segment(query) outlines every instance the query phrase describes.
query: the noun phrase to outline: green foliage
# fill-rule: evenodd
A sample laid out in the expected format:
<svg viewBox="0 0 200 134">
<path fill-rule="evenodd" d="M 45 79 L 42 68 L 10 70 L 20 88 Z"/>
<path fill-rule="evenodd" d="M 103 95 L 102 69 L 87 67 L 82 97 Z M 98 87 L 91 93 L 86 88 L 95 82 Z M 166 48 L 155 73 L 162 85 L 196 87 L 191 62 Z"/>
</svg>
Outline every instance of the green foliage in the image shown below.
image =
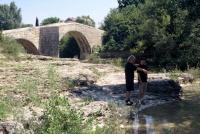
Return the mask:
<svg viewBox="0 0 200 134">
<path fill-rule="evenodd" d="M 0 100 L 0 120 L 4 119 L 6 117 L 7 111 L 6 105 L 5 102 Z"/>
<path fill-rule="evenodd" d="M 89 97 L 85 97 L 83 98 L 84 100 L 84 105 L 83 103 L 82 107 L 88 105 L 92 102 L 94 102 L 94 99 Z"/>
<path fill-rule="evenodd" d="M 200 48 L 199 41 L 200 25 L 199 15 L 200 1 L 192 1 L 191 4 L 189 0 L 181 1 L 171 0 L 173 1 L 155 0 L 118 0 L 119 8 L 115 9 L 112 9 L 105 19 L 101 27 L 106 31 L 103 38 L 103 45 L 104 51 L 113 51 L 130 50 L 131 52 L 145 54 L 149 57 L 154 58 L 155 62 L 162 65 L 166 65 L 168 63 L 177 63 L 181 69 L 186 69 L 187 65 L 188 64 L 194 67 L 200 66 Z"/>
<path fill-rule="evenodd" d="M 117 58 L 115 64 L 117 67 L 122 67 L 123 65 L 123 59 L 121 58 Z"/>
<path fill-rule="evenodd" d="M 117 0 L 119 5 L 118 7 L 121 9 L 127 7 L 129 5 L 133 5 L 137 6 L 142 3 L 144 4 L 145 2 L 145 0 Z"/>
<path fill-rule="evenodd" d="M 190 68 L 186 70 L 186 72 L 192 74 L 193 75 L 195 80 L 198 80 L 196 79 L 200 78 L 200 68 L 199 67 L 197 68 Z"/>
<path fill-rule="evenodd" d="M 47 72 L 48 78 L 49 87 L 52 89 L 60 89 L 62 85 L 59 81 L 59 77 L 57 73 L 56 72 L 56 71 L 53 66 L 50 66 L 50 67 Z"/>
<path fill-rule="evenodd" d="M 42 25 L 46 25 L 56 23 L 60 21 L 60 19 L 56 17 L 50 17 L 45 19 L 44 19 L 41 24 Z"/>
<path fill-rule="evenodd" d="M 1 39 L 0 42 L 0 48 L 3 50 L 0 50 L 1 52 L 2 53 L 7 56 L 10 56 L 17 57 L 20 53 L 24 53 L 25 51 L 25 49 L 18 43 L 17 42 L 15 39 L 8 37 L 4 37 L 0 35 L 1 36 L 0 39 Z"/>
<path fill-rule="evenodd" d="M 102 46 L 101 45 L 97 45 L 97 46 L 92 47 L 92 53 L 98 53 L 102 50 Z"/>
<path fill-rule="evenodd" d="M 29 27 L 33 27 L 33 25 L 31 24 L 21 24 L 21 28 Z"/>
<path fill-rule="evenodd" d="M 103 76 L 107 74 L 106 72 L 102 72 L 98 71 L 99 70 L 95 68 L 91 68 L 91 71 L 99 77 Z"/>
<path fill-rule="evenodd" d="M 40 102 L 39 96 L 37 94 L 39 83 L 40 83 L 38 79 L 27 77 L 20 76 L 22 77 L 20 77 L 20 81 L 16 86 L 16 91 L 14 92 L 19 92 L 24 91 L 24 94 L 28 97 L 24 100 L 26 101 L 23 101 L 23 105 L 28 105 L 26 104 L 32 103 L 38 105 Z"/>
<path fill-rule="evenodd" d="M 0 30 L 7 30 L 12 29 L 19 28 L 22 20 L 21 13 L 21 9 L 16 6 L 15 3 L 16 2 L 11 2 L 10 5 L 5 5 L 7 4 L 0 5 Z"/>
<path fill-rule="evenodd" d="M 60 58 L 72 58 L 76 56 L 80 57 L 80 50 L 78 45 L 76 41 L 73 37 L 69 35 L 66 35 L 61 39 L 60 44 L 60 51 L 59 49 L 60 53 L 59 51 Z"/>
<path fill-rule="evenodd" d="M 22 66 L 18 66 L 14 69 L 17 71 L 23 71 L 23 67 Z"/>
<path fill-rule="evenodd" d="M 84 123 L 82 123 L 83 118 L 83 114 L 76 111 L 76 109 L 72 108 L 68 101 L 65 97 L 62 98 L 57 95 L 53 95 L 51 99 L 47 102 L 46 106 L 46 110 L 44 112 L 43 119 L 41 124 L 36 130 L 35 128 L 35 133 L 48 134 L 62 134 L 60 133 L 67 134 L 67 133 L 74 134 L 80 134 L 84 132 L 87 128 L 88 122 Z"/>
<path fill-rule="evenodd" d="M 113 102 L 111 102 L 110 101 L 109 106 L 111 112 L 111 116 L 105 121 L 105 125 L 102 127 L 98 127 L 97 125 L 96 130 L 94 133 L 95 134 L 126 134 L 133 133 L 133 130 L 130 130 L 130 128 L 120 128 L 120 125 L 125 124 L 125 120 L 120 116 L 118 115 L 121 114 L 125 112 L 129 113 L 128 110 L 122 107 L 121 111 L 118 105 L 117 107 L 117 104 Z"/>
<path fill-rule="evenodd" d="M 36 16 L 36 21 L 35 26 L 39 26 L 39 21 L 37 17 Z"/>
<path fill-rule="evenodd" d="M 76 22 L 79 23 L 84 24 L 90 26 L 95 27 L 95 21 L 94 20 L 89 17 L 91 16 L 80 16 L 82 17 L 77 17 Z"/>
<path fill-rule="evenodd" d="M 101 59 L 100 56 L 94 53 L 87 56 L 87 58 L 88 62 L 92 63 L 97 64 L 101 63 Z"/>
<path fill-rule="evenodd" d="M 169 77 L 177 83 L 179 83 L 179 81 L 178 76 L 179 78 L 179 73 L 177 73 L 174 69 L 173 71 L 169 71 Z"/>
</svg>

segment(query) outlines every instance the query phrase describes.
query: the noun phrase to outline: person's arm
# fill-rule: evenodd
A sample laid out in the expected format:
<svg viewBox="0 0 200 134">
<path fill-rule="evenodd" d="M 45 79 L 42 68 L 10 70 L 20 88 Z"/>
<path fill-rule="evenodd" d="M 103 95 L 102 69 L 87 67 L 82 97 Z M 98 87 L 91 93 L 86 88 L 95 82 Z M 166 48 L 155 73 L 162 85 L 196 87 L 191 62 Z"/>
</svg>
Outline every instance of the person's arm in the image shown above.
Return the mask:
<svg viewBox="0 0 200 134">
<path fill-rule="evenodd" d="M 144 68 L 137 67 L 138 72 L 139 71 L 143 71 L 146 75 L 147 74 L 147 70 L 143 69 Z"/>
</svg>

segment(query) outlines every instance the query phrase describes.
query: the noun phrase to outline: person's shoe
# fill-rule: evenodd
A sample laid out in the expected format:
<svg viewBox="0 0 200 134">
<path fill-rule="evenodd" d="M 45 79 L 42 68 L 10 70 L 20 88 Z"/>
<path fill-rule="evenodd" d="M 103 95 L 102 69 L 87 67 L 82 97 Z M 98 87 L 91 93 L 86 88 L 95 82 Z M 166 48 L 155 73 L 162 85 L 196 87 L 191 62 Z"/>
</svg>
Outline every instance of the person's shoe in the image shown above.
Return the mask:
<svg viewBox="0 0 200 134">
<path fill-rule="evenodd" d="M 126 100 L 126 105 L 128 106 L 130 106 L 134 103 L 129 100 Z"/>
</svg>

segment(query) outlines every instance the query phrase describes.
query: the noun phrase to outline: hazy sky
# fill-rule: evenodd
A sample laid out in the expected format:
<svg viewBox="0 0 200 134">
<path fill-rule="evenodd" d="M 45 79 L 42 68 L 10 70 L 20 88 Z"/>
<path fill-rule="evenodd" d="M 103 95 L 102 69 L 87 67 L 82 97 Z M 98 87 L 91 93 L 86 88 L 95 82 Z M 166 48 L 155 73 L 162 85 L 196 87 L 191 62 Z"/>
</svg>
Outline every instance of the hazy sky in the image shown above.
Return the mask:
<svg viewBox="0 0 200 134">
<path fill-rule="evenodd" d="M 41 23 L 43 19 L 50 17 L 57 17 L 63 20 L 67 19 L 69 17 L 75 17 L 84 15 L 88 15 L 95 21 L 96 25 L 97 28 L 101 22 L 102 22 L 109 12 L 111 8 L 116 8 L 118 5 L 117 0 L 4 0 L 0 0 L 0 4 L 8 4 L 8 5 L 13 1 L 14 1 L 18 8 L 21 8 L 22 20 L 23 24 L 31 24 L 35 25 L 35 21 L 37 16 L 39 20 L 39 23 Z"/>
</svg>

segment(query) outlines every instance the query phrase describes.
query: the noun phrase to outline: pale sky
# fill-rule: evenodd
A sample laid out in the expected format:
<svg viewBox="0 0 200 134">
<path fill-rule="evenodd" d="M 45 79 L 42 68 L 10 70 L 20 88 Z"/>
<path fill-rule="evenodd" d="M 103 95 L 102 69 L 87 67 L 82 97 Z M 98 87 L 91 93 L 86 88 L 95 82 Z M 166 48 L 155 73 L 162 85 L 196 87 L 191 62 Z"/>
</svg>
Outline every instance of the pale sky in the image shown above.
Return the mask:
<svg viewBox="0 0 200 134">
<path fill-rule="evenodd" d="M 96 23 L 96 27 L 98 27 L 101 22 L 102 22 L 109 12 L 111 8 L 115 8 L 119 5 L 118 4 L 117 0 L 4 0 L 0 0 L 0 4 L 8 4 L 8 5 L 13 1 L 14 1 L 18 8 L 21 8 L 22 20 L 23 24 L 32 24 L 35 26 L 36 17 L 38 17 L 40 24 L 45 18 L 52 17 L 57 17 L 61 19 L 62 20 L 64 20 L 70 17 L 75 17 L 85 15 L 85 16 L 89 15 L 95 22 Z"/>
</svg>

